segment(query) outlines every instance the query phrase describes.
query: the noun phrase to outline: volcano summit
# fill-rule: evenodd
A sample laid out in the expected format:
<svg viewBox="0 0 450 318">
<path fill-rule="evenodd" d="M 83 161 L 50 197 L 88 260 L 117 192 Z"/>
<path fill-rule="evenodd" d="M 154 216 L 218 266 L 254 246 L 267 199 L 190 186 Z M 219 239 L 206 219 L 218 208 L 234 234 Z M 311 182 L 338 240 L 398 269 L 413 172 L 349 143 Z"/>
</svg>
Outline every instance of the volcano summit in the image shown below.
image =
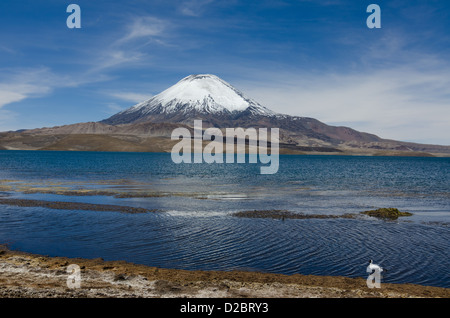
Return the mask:
<svg viewBox="0 0 450 318">
<path fill-rule="evenodd" d="M 275 113 L 251 99 L 247 97 L 241 92 L 225 81 L 214 75 L 206 74 L 200 75 L 191 75 L 184 78 L 174 85 L 159 94 L 148 100 L 140 103 L 109 118 L 102 122 L 115 125 L 141 122 L 145 121 L 162 122 L 166 121 L 173 122 L 185 122 L 193 116 L 200 116 L 217 115 L 222 116 L 228 119 L 238 118 L 243 114 L 248 114 L 268 116 L 273 116 Z"/>
</svg>

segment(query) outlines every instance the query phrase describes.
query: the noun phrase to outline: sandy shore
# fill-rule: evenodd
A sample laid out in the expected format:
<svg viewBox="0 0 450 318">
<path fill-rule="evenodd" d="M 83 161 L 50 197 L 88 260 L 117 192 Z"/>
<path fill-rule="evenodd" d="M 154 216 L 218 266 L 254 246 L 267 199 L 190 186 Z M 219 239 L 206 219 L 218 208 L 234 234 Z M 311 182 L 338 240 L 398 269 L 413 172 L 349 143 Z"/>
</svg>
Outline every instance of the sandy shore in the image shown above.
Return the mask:
<svg viewBox="0 0 450 318">
<path fill-rule="evenodd" d="M 0 298 L 127 298 L 131 297 L 148 298 L 303 298 L 438 298 L 450 298 L 450 289 L 406 284 L 382 284 L 381 289 L 369 289 L 364 278 L 357 279 L 338 277 L 269 274 L 252 272 L 191 271 L 156 268 L 119 261 L 104 261 L 100 259 L 73 259 L 62 257 L 50 257 L 9 250 L 5 248 L 0 248 Z M 81 284 L 80 288 L 69 288 L 67 282 L 69 275 L 67 269 L 72 263 L 80 266 Z"/>
</svg>

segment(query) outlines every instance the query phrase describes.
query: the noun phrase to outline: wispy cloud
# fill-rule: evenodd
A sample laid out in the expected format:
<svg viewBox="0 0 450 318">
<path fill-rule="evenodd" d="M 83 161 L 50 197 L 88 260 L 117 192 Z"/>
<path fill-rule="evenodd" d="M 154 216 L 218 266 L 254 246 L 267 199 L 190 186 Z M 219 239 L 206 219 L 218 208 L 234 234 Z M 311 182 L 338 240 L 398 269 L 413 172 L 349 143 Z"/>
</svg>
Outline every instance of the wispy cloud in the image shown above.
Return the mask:
<svg viewBox="0 0 450 318">
<path fill-rule="evenodd" d="M 9 70 L 3 70 L 0 80 L 0 108 L 8 104 L 20 101 L 27 98 L 42 96 L 49 93 L 52 89 L 52 84 L 56 83 L 54 75 L 47 68 L 40 68 L 36 69 L 15 71 Z"/>
<path fill-rule="evenodd" d="M 188 1 L 183 1 L 179 9 L 180 13 L 186 16 L 197 17 L 201 16 L 206 8 L 207 5 L 213 2 L 213 0 L 190 0 Z"/>
<path fill-rule="evenodd" d="M 154 95 L 138 93 L 130 92 L 113 92 L 108 94 L 109 95 L 115 98 L 117 98 L 121 100 L 129 102 L 136 103 L 142 102 L 151 98 Z"/>
<path fill-rule="evenodd" d="M 149 44 L 165 46 L 170 46 L 167 41 L 168 36 L 168 32 L 172 25 L 168 21 L 150 16 L 132 16 L 124 20 L 122 30 L 117 32 L 122 35 L 105 45 L 96 45 L 88 52 L 93 55 L 92 62 L 92 67 L 88 70 L 87 74 L 100 73 L 111 69 L 128 66 L 141 63 L 147 63 L 152 60 L 148 48 Z"/>
<path fill-rule="evenodd" d="M 168 27 L 168 22 L 159 18 L 154 17 L 150 16 L 139 16 L 132 18 L 126 29 L 126 34 L 115 42 L 114 45 L 121 45 L 128 42 L 139 39 L 140 40 L 149 40 L 158 38 L 162 36 Z"/>
<path fill-rule="evenodd" d="M 48 95 L 58 83 L 55 76 L 47 68 L 38 68 L 36 69 L 24 69 L 18 70 L 2 69 L 0 77 L 0 123 L 1 131 L 10 130 L 14 130 L 18 117 L 23 116 L 11 108 L 7 109 L 6 106 L 25 100 L 28 98 L 34 98 Z"/>
<path fill-rule="evenodd" d="M 105 50 L 96 55 L 95 63 L 87 72 L 88 76 L 91 76 L 92 73 L 98 73 L 110 69 L 124 66 L 129 65 L 133 63 L 138 63 L 143 60 L 144 56 L 146 56 L 144 53 L 137 51 L 117 49 L 110 48 L 112 49 Z"/>
<path fill-rule="evenodd" d="M 56 89 L 61 88 L 78 87 L 85 84 L 103 81 L 108 77 L 97 75 L 99 76 L 86 77 L 81 74 L 65 74 L 61 75 L 54 72 L 50 69 L 45 67 L 37 67 L 39 68 L 22 69 L 5 69 L 1 70 L 0 81 L 0 108 L 12 103 L 21 101 L 28 98 L 34 98 L 46 96 L 51 93 Z"/>
</svg>

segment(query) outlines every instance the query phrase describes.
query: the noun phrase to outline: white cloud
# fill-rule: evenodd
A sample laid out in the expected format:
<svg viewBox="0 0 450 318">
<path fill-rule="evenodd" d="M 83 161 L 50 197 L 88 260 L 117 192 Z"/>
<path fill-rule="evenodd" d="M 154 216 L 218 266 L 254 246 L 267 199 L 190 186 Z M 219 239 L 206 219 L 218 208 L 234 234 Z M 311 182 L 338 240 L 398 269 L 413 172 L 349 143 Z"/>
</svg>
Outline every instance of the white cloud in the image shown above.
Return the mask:
<svg viewBox="0 0 450 318">
<path fill-rule="evenodd" d="M 27 96 L 22 92 L 18 92 L 10 91 L 8 87 L 2 87 L 2 85 L 0 85 L 0 108 L 6 105 L 11 103 L 20 101 L 26 98 Z"/>
<path fill-rule="evenodd" d="M 130 92 L 113 92 L 108 94 L 111 96 L 128 102 L 137 103 L 139 103 L 149 99 L 154 96 L 153 95 L 145 94 Z"/>
<path fill-rule="evenodd" d="M 0 79 L 0 108 L 6 105 L 23 100 L 30 97 L 35 97 L 42 96 L 49 93 L 55 80 L 55 76 L 45 68 L 38 68 L 40 69 L 21 70 L 17 71 L 3 70 Z"/>
<path fill-rule="evenodd" d="M 87 77 L 83 74 L 75 75 L 59 75 L 44 67 L 38 67 L 40 68 L 22 69 L 2 69 L 0 72 L 0 108 L 13 103 L 21 101 L 28 98 L 34 98 L 46 96 L 51 93 L 54 89 L 68 87 L 77 87 L 81 85 L 101 81 L 103 81 L 108 78 L 104 76 L 93 76 Z"/>
<path fill-rule="evenodd" d="M 450 144 L 450 67 L 441 64 L 441 68 L 425 70 L 412 67 L 399 67 L 395 69 L 373 71 L 361 74 L 304 74 L 300 75 L 284 74 L 276 74 L 270 77 L 271 83 L 254 85 L 244 84 L 244 92 L 266 106 L 277 112 L 300 116 L 312 117 L 329 124 L 347 126 L 358 130 L 376 134 L 383 138 L 428 143 Z"/>
</svg>

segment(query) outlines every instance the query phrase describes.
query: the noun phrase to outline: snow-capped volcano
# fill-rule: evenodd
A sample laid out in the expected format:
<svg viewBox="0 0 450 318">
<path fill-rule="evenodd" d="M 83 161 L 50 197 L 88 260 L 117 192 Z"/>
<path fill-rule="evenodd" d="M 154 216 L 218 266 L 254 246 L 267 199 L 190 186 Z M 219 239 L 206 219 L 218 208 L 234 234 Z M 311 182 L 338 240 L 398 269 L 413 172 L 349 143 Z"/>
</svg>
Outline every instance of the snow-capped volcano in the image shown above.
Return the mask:
<svg viewBox="0 0 450 318">
<path fill-rule="evenodd" d="M 244 112 L 249 114 L 271 116 L 277 114 L 253 100 L 247 97 L 241 92 L 225 81 L 214 75 L 205 74 L 187 76 L 174 85 L 148 100 L 140 103 L 109 118 L 103 122 L 113 124 L 119 124 L 143 121 L 164 115 L 173 119 L 173 116 L 200 115 L 231 115 L 235 116 Z"/>
<path fill-rule="evenodd" d="M 233 128 L 279 128 L 280 148 L 287 153 L 347 153 L 364 154 L 377 153 L 385 155 L 386 151 L 408 155 L 416 153 L 421 155 L 429 153 L 450 154 L 450 147 L 415 144 L 382 139 L 376 135 L 357 131 L 348 127 L 339 127 L 327 125 L 314 118 L 294 116 L 276 113 L 260 105 L 226 82 L 214 75 L 190 75 L 154 97 L 99 122 L 91 122 L 31 130 L 21 132 L 0 134 L 0 149 L 80 150 L 99 151 L 170 151 L 171 139 L 174 129 L 181 127 L 192 130 L 196 119 L 202 120 L 202 127 Z"/>
<path fill-rule="evenodd" d="M 379 137 L 370 134 L 362 133 L 349 128 L 329 126 L 315 119 L 276 113 L 256 102 L 228 83 L 214 75 L 204 74 L 187 76 L 174 85 L 148 100 L 140 103 L 113 116 L 100 122 L 121 129 L 126 126 L 140 135 L 143 134 L 141 125 L 146 124 L 152 125 L 156 124 L 169 125 L 183 125 L 193 127 L 194 120 L 201 119 L 204 127 L 227 128 L 231 127 L 252 128 L 280 128 L 280 140 L 290 143 L 294 140 L 302 140 L 308 144 L 323 143 L 328 146 L 344 141 L 355 140 L 366 142 L 378 141 Z"/>
<path fill-rule="evenodd" d="M 228 83 L 216 76 L 207 74 L 208 75 L 191 75 L 183 79 L 176 84 L 156 96 L 150 100 L 135 106 L 134 108 L 147 108 L 151 103 L 161 104 L 165 112 L 171 112 L 181 110 L 192 107 L 199 111 L 203 111 L 211 113 L 229 111 L 229 112 L 238 111 L 243 111 L 252 106 L 263 112 L 268 111 L 253 100 L 244 96 L 244 94 L 236 89 Z"/>
</svg>

